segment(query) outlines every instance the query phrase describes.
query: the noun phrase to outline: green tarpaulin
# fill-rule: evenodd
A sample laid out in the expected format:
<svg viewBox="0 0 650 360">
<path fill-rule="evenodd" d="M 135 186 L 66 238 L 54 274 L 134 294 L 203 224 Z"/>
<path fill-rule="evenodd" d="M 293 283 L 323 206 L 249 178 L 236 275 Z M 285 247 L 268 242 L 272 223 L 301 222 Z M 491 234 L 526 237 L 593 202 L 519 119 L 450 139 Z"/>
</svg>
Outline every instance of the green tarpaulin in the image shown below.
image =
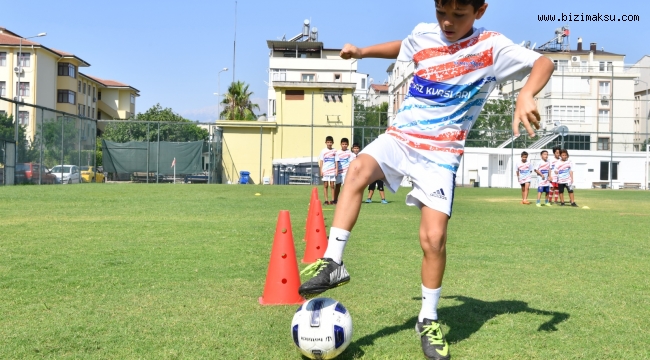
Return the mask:
<svg viewBox="0 0 650 360">
<path fill-rule="evenodd" d="M 202 172 L 202 159 L 203 141 L 176 143 L 178 142 L 162 142 L 158 143 L 136 142 L 118 143 L 110 141 L 102 140 L 103 164 L 105 171 L 111 173 L 127 173 L 144 172 L 157 173 L 160 175 L 174 175 L 174 170 L 171 166 L 175 157 L 176 160 L 176 174 L 194 174 Z M 148 169 L 147 166 L 147 152 L 149 152 Z M 158 158 L 158 149 L 160 149 L 160 155 Z M 149 151 L 146 150 L 149 143 Z"/>
</svg>

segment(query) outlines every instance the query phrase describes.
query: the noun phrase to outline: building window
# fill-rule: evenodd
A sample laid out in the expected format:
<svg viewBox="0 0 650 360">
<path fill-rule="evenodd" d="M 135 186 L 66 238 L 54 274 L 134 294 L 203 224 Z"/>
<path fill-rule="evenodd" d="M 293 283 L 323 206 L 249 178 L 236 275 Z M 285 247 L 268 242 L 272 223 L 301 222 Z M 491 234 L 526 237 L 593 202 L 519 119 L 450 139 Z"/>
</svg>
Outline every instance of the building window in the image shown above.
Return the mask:
<svg viewBox="0 0 650 360">
<path fill-rule="evenodd" d="M 86 109 L 85 105 L 81 105 L 80 114 L 82 116 L 86 116 Z"/>
<path fill-rule="evenodd" d="M 366 89 L 366 78 L 362 78 L 361 81 L 361 89 Z"/>
<path fill-rule="evenodd" d="M 599 63 L 599 71 L 604 72 L 611 72 L 613 69 L 613 63 L 611 62 L 606 62 L 602 61 L 600 62 Z"/>
<path fill-rule="evenodd" d="M 271 81 L 286 81 L 286 69 L 271 69 Z"/>
<path fill-rule="evenodd" d="M 93 89 L 91 90 L 93 90 L 92 94 L 93 98 L 93 102 L 95 102 L 96 93 L 96 89 L 93 85 Z"/>
<path fill-rule="evenodd" d="M 597 147 L 598 150 L 609 150 L 609 138 L 598 138 L 598 142 Z"/>
<path fill-rule="evenodd" d="M 586 123 L 585 110 L 585 106 L 573 106 L 556 105 L 552 106 L 547 106 L 546 114 L 547 114 L 547 123 L 553 123 L 557 121 L 572 123 Z"/>
<path fill-rule="evenodd" d="M 564 141 L 562 144 L 562 139 L 563 138 L 559 137 L 554 140 L 552 144 L 554 146 L 561 146 L 568 150 L 590 150 L 590 135 L 584 134 L 574 134 L 572 135 L 568 135 L 564 137 Z M 551 147 L 551 144 L 547 145 Z"/>
<path fill-rule="evenodd" d="M 610 180 L 609 176 L 610 168 L 610 163 L 611 165 L 611 180 L 618 180 L 618 167 L 619 163 L 617 162 L 613 162 L 601 161 L 600 166 L 600 179 L 601 181 L 605 181 Z"/>
<path fill-rule="evenodd" d="M 81 93 L 82 88 L 81 87 L 81 81 L 78 81 L 78 91 L 76 92 Z"/>
<path fill-rule="evenodd" d="M 304 100 L 304 90 L 286 90 L 285 95 L 285 99 L 288 100 Z"/>
<path fill-rule="evenodd" d="M 5 52 L 0 52 L 0 66 L 5 67 L 6 65 L 6 61 L 7 53 Z"/>
<path fill-rule="evenodd" d="M 0 96 L 6 97 L 6 82 L 4 81 L 0 81 Z"/>
<path fill-rule="evenodd" d="M 136 95 L 132 94 L 130 96 L 130 102 L 131 104 L 135 104 L 135 96 Z"/>
<path fill-rule="evenodd" d="M 95 112 L 95 108 L 93 107 L 90 114 L 89 115 L 91 118 L 94 117 Z"/>
<path fill-rule="evenodd" d="M 57 93 L 57 102 L 60 103 L 64 103 L 75 104 L 75 92 L 68 90 L 58 90 Z"/>
<path fill-rule="evenodd" d="M 554 64 L 554 70 L 560 70 L 558 71 L 566 70 L 568 67 L 569 61 L 567 60 L 553 60 Z"/>
<path fill-rule="evenodd" d="M 98 91 L 98 97 L 97 95 L 98 100 L 101 100 L 101 91 Z"/>
<path fill-rule="evenodd" d="M 19 124 L 25 126 L 29 124 L 29 112 L 25 111 L 19 111 Z"/>
<path fill-rule="evenodd" d="M 30 63 L 31 55 L 30 53 L 18 53 L 18 66 L 25 67 L 30 67 Z"/>
<path fill-rule="evenodd" d="M 610 82 L 605 82 L 601 81 L 600 83 L 599 81 L 599 95 L 610 95 Z"/>
<path fill-rule="evenodd" d="M 18 95 L 22 97 L 29 97 L 30 95 L 30 83 L 28 82 L 20 82 L 19 85 L 19 93 Z"/>
<path fill-rule="evenodd" d="M 343 100 L 343 92 L 341 91 L 329 91 L 324 93 L 324 101 L 329 102 L 342 102 Z"/>
<path fill-rule="evenodd" d="M 59 63 L 58 66 L 58 76 L 68 76 L 74 78 L 76 78 L 76 68 L 74 65 L 67 63 Z"/>
<path fill-rule="evenodd" d="M 315 74 L 302 74 L 302 82 L 314 82 L 315 80 Z"/>
<path fill-rule="evenodd" d="M 609 110 L 599 110 L 598 122 L 601 124 L 609 124 Z"/>
<path fill-rule="evenodd" d="M 340 82 L 342 81 L 342 77 L 341 74 L 334 74 L 334 82 Z"/>
<path fill-rule="evenodd" d="M 78 115 L 81 115 L 81 104 L 78 104 Z"/>
<path fill-rule="evenodd" d="M 82 90 L 83 94 L 86 94 L 86 83 L 83 83 L 82 85 L 82 89 L 84 90 Z"/>
</svg>

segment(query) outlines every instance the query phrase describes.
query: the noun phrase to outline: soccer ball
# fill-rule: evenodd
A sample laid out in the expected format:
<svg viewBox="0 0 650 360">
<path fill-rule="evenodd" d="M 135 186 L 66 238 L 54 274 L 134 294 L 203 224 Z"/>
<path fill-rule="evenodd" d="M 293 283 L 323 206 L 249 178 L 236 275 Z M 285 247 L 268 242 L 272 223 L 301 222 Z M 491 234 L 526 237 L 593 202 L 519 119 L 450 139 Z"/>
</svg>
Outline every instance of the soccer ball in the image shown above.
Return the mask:
<svg viewBox="0 0 650 360">
<path fill-rule="evenodd" d="M 335 300 L 328 298 L 315 298 L 308 301 L 298 308 L 293 318 L 291 326 L 291 332 L 294 343 L 298 347 L 302 354 L 312 359 L 333 359 L 343 352 L 351 342 L 352 334 L 352 320 L 350 314 L 342 304 Z"/>
</svg>

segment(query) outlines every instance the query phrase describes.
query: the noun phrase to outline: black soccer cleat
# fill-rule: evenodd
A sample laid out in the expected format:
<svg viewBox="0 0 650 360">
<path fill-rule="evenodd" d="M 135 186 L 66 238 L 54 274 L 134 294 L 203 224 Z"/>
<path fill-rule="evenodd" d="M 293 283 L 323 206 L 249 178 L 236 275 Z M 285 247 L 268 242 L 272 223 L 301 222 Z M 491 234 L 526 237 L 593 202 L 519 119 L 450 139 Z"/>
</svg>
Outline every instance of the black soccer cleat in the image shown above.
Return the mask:
<svg viewBox="0 0 650 360">
<path fill-rule="evenodd" d="M 578 205 L 574 202 L 570 204 L 572 205 L 570 206 L 574 207 L 578 207 Z"/>
<path fill-rule="evenodd" d="M 326 291 L 346 284 L 350 281 L 350 276 L 343 263 L 339 264 L 329 258 L 323 258 L 310 265 L 301 272 L 301 275 L 313 276 L 309 280 L 302 284 L 299 289 L 299 294 L 307 299 L 313 298 Z"/>
<path fill-rule="evenodd" d="M 450 360 L 451 356 L 449 350 L 449 346 L 443 335 L 440 325 L 437 320 L 423 319 L 423 322 L 417 322 L 415 328 L 416 332 L 420 338 L 423 352 L 426 358 L 432 360 Z"/>
</svg>

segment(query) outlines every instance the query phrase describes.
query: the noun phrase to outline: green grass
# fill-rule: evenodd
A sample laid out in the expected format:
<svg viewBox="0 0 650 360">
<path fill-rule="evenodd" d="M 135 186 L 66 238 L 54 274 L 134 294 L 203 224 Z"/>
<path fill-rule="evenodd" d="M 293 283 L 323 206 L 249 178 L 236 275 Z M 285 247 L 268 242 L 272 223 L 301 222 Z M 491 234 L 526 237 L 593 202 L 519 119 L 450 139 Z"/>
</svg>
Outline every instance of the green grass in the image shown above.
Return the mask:
<svg viewBox="0 0 650 360">
<path fill-rule="evenodd" d="M 311 188 L 306 187 L 86 184 L 82 185 L 0 187 L 0 358 L 172 359 L 300 359 L 289 333 L 295 306 L 261 307 L 257 300 L 262 293 L 278 210 L 290 210 L 298 257 L 304 252 L 303 234 Z M 455 359 L 650 359 L 650 191 L 576 191 L 577 203 L 592 210 L 519 205 L 517 190 L 458 189 L 453 216 L 449 226 L 448 263 L 439 313 Z M 354 320 L 354 341 L 340 359 L 418 359 L 422 356 L 412 327 L 420 307 L 420 251 L 418 240 L 419 211 L 403 204 L 405 189 L 389 197 L 390 205 L 365 204 L 344 258 L 353 280 L 349 285 L 326 293 L 347 306 Z M 332 222 L 333 210 L 324 211 L 328 225 Z"/>
</svg>

